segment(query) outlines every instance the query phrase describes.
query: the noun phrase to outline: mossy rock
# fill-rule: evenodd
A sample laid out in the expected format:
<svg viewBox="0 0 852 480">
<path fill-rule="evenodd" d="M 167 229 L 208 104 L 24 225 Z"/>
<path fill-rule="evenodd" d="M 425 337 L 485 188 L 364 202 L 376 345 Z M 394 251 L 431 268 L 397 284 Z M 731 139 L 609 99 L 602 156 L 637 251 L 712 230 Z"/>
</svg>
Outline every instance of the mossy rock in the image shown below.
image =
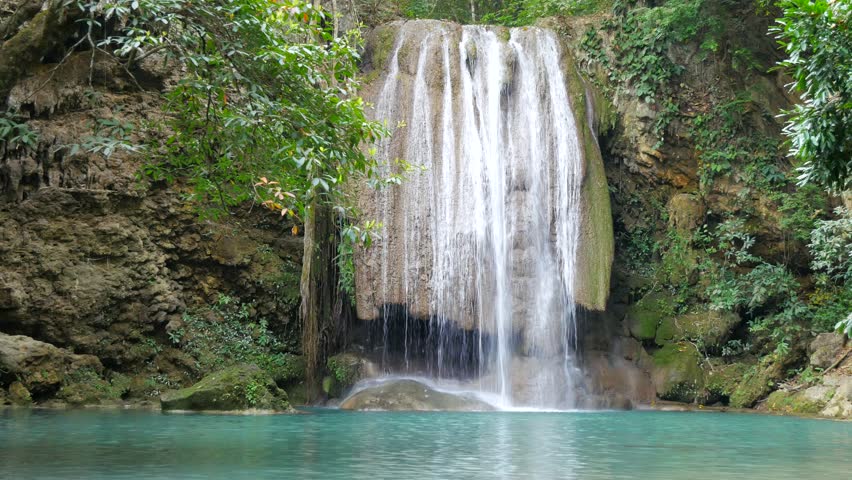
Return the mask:
<svg viewBox="0 0 852 480">
<path fill-rule="evenodd" d="M 119 374 L 114 375 L 109 382 L 93 371 L 86 368 L 68 376 L 63 383 L 63 385 L 57 393 L 56 397 L 72 405 L 96 405 L 104 401 L 121 399 L 129 391 L 131 381 L 129 377 Z"/>
<path fill-rule="evenodd" d="M 653 292 L 648 294 L 629 308 L 625 318 L 626 323 L 631 335 L 638 340 L 653 340 L 657 335 L 657 330 L 664 318 L 669 317 L 673 310 L 673 302 L 670 296 L 660 292 Z"/>
<path fill-rule="evenodd" d="M 720 364 L 714 365 L 712 369 L 706 373 L 705 378 L 707 391 L 711 400 L 718 400 L 723 398 L 730 398 L 733 394 L 746 373 L 751 366 L 743 363 L 733 363 L 731 364 Z"/>
<path fill-rule="evenodd" d="M 381 72 L 387 70 L 387 64 L 393 52 L 396 42 L 399 25 L 394 23 L 378 26 L 373 30 L 368 39 L 367 46 L 372 67 L 376 71 Z"/>
<path fill-rule="evenodd" d="M 766 399 L 765 406 L 771 412 L 787 414 L 817 414 L 822 411 L 834 393 L 834 389 L 829 387 L 813 387 L 806 391 L 792 392 L 788 392 L 780 390 L 774 392 Z M 811 393 L 818 393 L 816 396 Z"/>
<path fill-rule="evenodd" d="M 342 353 L 329 358 L 327 362 L 327 367 L 330 375 L 323 379 L 323 391 L 330 397 L 335 398 L 340 396 L 353 385 L 362 379 L 365 373 L 366 367 L 366 363 L 364 359 L 357 355 L 352 353 Z"/>
<path fill-rule="evenodd" d="M 754 365 L 745 372 L 741 381 L 730 397 L 730 406 L 737 408 L 750 408 L 759 400 L 767 396 L 783 373 L 783 369 L 780 362 L 767 360 L 758 365 Z"/>
<path fill-rule="evenodd" d="M 702 358 L 692 345 L 685 343 L 669 344 L 653 353 L 653 364 L 652 379 L 657 390 L 657 394 L 660 399 L 691 403 L 703 400 L 704 396 L 705 375 L 701 365 Z"/>
<path fill-rule="evenodd" d="M 233 411 L 253 409 L 279 411 L 291 411 L 286 392 L 280 389 L 268 373 L 255 365 L 244 364 L 227 368 L 208 375 L 191 387 L 164 393 L 161 397 L 162 410 Z"/>
<path fill-rule="evenodd" d="M 18 381 L 14 381 L 9 387 L 8 399 L 12 405 L 27 406 L 32 404 L 32 398 L 30 393 L 22 383 Z"/>
<path fill-rule="evenodd" d="M 265 368 L 278 385 L 288 385 L 301 382 L 305 379 L 306 373 L 306 363 L 303 356 L 288 354 L 280 356 L 280 361 L 272 362 Z"/>
<path fill-rule="evenodd" d="M 694 312 L 675 317 L 662 319 L 656 333 L 655 342 L 659 345 L 664 345 L 673 341 L 690 340 L 709 350 L 718 350 L 728 339 L 732 330 L 742 321 L 736 313 L 711 311 Z"/>
</svg>

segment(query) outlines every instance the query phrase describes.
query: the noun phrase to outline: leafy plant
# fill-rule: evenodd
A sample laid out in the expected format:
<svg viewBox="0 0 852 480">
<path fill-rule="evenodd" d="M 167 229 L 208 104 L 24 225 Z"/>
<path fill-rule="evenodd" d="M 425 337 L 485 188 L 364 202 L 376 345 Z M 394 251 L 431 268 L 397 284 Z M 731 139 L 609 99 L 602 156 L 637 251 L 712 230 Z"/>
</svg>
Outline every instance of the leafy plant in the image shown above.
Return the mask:
<svg viewBox="0 0 852 480">
<path fill-rule="evenodd" d="M 838 207 L 835 212 L 837 218 L 833 220 L 819 220 L 814 223 L 816 227 L 811 233 L 811 242 L 809 246 L 813 258 L 812 268 L 817 271 L 823 272 L 831 277 L 835 281 L 848 284 L 852 283 L 852 213 L 842 207 Z"/>
<path fill-rule="evenodd" d="M 20 117 L 10 112 L 0 113 L 0 149 L 5 151 L 14 150 L 21 148 L 34 148 L 38 140 L 38 134 L 30 128 L 28 124 Z"/>
<path fill-rule="evenodd" d="M 790 138 L 791 154 L 805 164 L 800 169 L 799 182 L 804 183 L 817 183 L 838 191 L 852 188 L 852 120 L 852 30 L 848 27 L 852 19 L 852 3 L 845 1 L 821 0 L 784 0 L 779 2 L 783 15 L 772 30 L 788 57 L 779 63 L 794 79 L 793 86 L 803 100 L 788 112 L 789 120 L 783 132 Z"/>
<path fill-rule="evenodd" d="M 265 387 L 254 380 L 245 385 L 245 398 L 249 405 L 253 406 L 257 405 L 259 401 L 263 391 Z"/>
<path fill-rule="evenodd" d="M 222 294 L 211 308 L 184 314 L 180 348 L 194 357 L 201 372 L 216 370 L 237 363 L 250 363 L 255 364 L 271 373 L 275 378 L 295 378 L 301 375 L 303 367 L 297 357 L 289 353 L 295 346 L 285 341 L 270 330 L 268 322 L 263 319 L 253 322 L 253 305 L 242 303 L 230 296 Z"/>
<path fill-rule="evenodd" d="M 229 208 L 261 195 L 261 200 L 272 200 L 253 187 L 261 177 L 277 182 L 282 191 L 290 194 L 279 200 L 303 219 L 305 207 L 313 201 L 335 203 L 347 177 L 372 174 L 375 162 L 361 146 L 385 134 L 382 126 L 365 118 L 363 100 L 356 94 L 360 39 L 357 30 L 336 35 L 335 21 L 322 9 L 302 0 L 221 0 L 213 2 L 197 2 L 186 0 L 118 0 L 105 4 L 94 2 L 80 5 L 116 26 L 114 33 L 98 44 L 98 48 L 111 50 L 128 65 L 156 54 L 184 72 L 180 81 L 166 93 L 170 135 L 162 145 L 155 145 L 156 160 L 145 166 L 144 173 L 156 180 L 186 179 L 193 188 L 192 199 L 207 207 L 206 214 L 213 217 L 227 213 Z"/>
</svg>

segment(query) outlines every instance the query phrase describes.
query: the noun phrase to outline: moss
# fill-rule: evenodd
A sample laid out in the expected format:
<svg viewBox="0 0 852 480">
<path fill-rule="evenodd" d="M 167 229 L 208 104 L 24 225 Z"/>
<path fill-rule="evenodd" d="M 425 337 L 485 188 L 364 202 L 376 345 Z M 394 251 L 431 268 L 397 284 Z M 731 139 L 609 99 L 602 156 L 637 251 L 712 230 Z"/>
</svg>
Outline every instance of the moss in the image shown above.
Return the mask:
<svg viewBox="0 0 852 480">
<path fill-rule="evenodd" d="M 362 378 L 363 374 L 364 363 L 362 359 L 356 355 L 349 353 L 344 353 L 330 357 L 327 361 L 327 366 L 330 376 L 323 379 L 323 391 L 331 397 L 338 397 Z"/>
<path fill-rule="evenodd" d="M 781 376 L 783 370 L 780 363 L 771 359 L 765 359 L 761 364 L 753 366 L 744 373 L 742 380 L 731 395 L 730 400 L 730 406 L 737 408 L 750 408 L 759 400 L 767 395 Z"/>
<path fill-rule="evenodd" d="M 656 344 L 662 346 L 672 341 L 678 335 L 678 331 L 675 325 L 675 320 L 670 317 L 663 317 L 657 328 L 656 334 L 654 338 Z"/>
<path fill-rule="evenodd" d="M 704 372 L 701 366 L 701 357 L 692 345 L 680 343 L 678 344 L 669 344 L 658 350 L 653 355 L 654 368 L 653 378 L 660 399 L 686 402 L 702 402 L 704 398 Z"/>
<path fill-rule="evenodd" d="M 64 40 L 69 32 L 75 25 L 76 18 L 82 13 L 78 8 L 66 6 L 63 2 L 48 2 L 48 7 L 38 13 L 28 22 L 11 38 L 0 45 L 0 98 L 5 98 L 13 86 L 26 72 L 31 65 L 38 62 L 50 49 Z"/>
<path fill-rule="evenodd" d="M 728 338 L 731 330 L 737 326 L 741 320 L 737 313 L 712 311 L 704 311 L 700 312 L 694 312 L 680 316 L 675 319 L 676 328 L 681 338 L 693 340 L 700 343 L 708 348 L 720 348 Z"/>
<path fill-rule="evenodd" d="M 33 402 L 30 393 L 22 383 L 18 381 L 12 383 L 9 387 L 8 399 L 13 405 L 24 406 L 30 405 Z"/>
<path fill-rule="evenodd" d="M 375 29 L 369 43 L 371 54 L 370 58 L 374 71 L 380 72 L 385 71 L 396 42 L 397 32 L 397 27 L 391 24 L 378 27 Z"/>
<path fill-rule="evenodd" d="M 765 403 L 768 410 L 778 413 L 793 414 L 818 414 L 825 406 L 828 400 L 818 400 L 808 399 L 803 392 L 787 392 L 779 390 L 769 395 Z"/>
<path fill-rule="evenodd" d="M 161 405 L 164 410 L 209 410 L 232 411 L 250 409 L 289 411 L 290 407 L 286 393 L 280 389 L 266 372 L 255 365 L 237 365 L 208 375 L 191 387 L 165 393 L 161 397 Z"/>
<path fill-rule="evenodd" d="M 713 369 L 706 374 L 706 388 L 709 394 L 716 399 L 729 398 L 733 394 L 749 368 L 747 364 L 740 363 L 715 365 Z"/>
<path fill-rule="evenodd" d="M 704 311 L 700 312 L 694 312 L 674 317 L 663 315 L 656 330 L 655 343 L 661 346 L 674 341 L 681 341 L 685 340 L 692 341 L 700 345 L 702 349 L 716 349 L 720 348 L 729 335 L 731 330 L 741 322 L 739 316 L 733 313 L 723 313 L 712 311 Z M 673 309 L 673 305 L 669 306 Z"/>
<path fill-rule="evenodd" d="M 109 381 L 103 378 L 94 371 L 89 369 L 81 369 L 66 378 L 56 397 L 73 405 L 91 405 L 98 404 L 105 400 L 117 400 L 121 398 L 129 391 L 131 382 L 129 377 L 119 374 L 114 374 Z"/>
<path fill-rule="evenodd" d="M 585 170 L 581 192 L 581 226 L 580 241 L 577 252 L 576 301 L 587 309 L 601 311 L 605 309 L 609 294 L 611 270 L 614 256 L 614 239 L 609 190 L 599 145 L 588 123 L 587 89 L 585 84 L 577 72 L 573 59 L 566 54 L 564 68 L 575 119 L 582 144 Z"/>
<path fill-rule="evenodd" d="M 640 340 L 650 340 L 655 339 L 658 335 L 658 329 L 667 317 L 670 317 L 673 310 L 673 300 L 670 296 L 660 292 L 652 292 L 630 307 L 627 313 L 626 322 L 629 330 L 632 336 Z"/>
</svg>

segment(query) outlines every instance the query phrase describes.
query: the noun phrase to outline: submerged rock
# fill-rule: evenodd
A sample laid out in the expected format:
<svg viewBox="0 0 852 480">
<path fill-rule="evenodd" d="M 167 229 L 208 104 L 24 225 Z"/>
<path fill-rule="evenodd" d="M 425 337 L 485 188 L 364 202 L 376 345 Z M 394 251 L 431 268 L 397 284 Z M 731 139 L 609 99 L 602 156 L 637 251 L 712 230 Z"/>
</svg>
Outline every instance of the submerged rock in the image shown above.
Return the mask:
<svg viewBox="0 0 852 480">
<path fill-rule="evenodd" d="M 340 408 L 346 410 L 377 410 L 400 411 L 438 411 L 442 410 L 471 411 L 486 411 L 495 410 L 492 406 L 471 396 L 438 391 L 427 385 L 415 380 L 405 379 L 389 381 L 376 386 L 366 388 L 355 393 L 341 402 Z"/>
<path fill-rule="evenodd" d="M 237 365 L 208 375 L 191 387 L 165 393 L 160 397 L 162 410 L 235 411 L 253 409 L 279 411 L 292 411 L 286 392 L 280 389 L 265 371 L 254 365 Z"/>
</svg>

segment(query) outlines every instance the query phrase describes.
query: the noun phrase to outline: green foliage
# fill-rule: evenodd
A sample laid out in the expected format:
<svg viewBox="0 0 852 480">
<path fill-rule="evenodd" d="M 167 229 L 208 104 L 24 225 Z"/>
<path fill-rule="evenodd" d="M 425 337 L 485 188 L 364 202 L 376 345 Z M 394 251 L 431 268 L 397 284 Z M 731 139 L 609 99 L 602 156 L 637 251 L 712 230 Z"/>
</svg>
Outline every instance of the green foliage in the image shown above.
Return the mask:
<svg viewBox="0 0 852 480">
<path fill-rule="evenodd" d="M 303 367 L 295 356 L 286 352 L 293 347 L 277 336 L 270 329 L 266 320 L 252 321 L 253 307 L 249 304 L 241 303 L 232 297 L 221 294 L 217 303 L 208 309 L 192 313 L 186 313 L 183 317 L 184 326 L 171 335 L 181 348 L 196 359 L 198 369 L 204 373 L 239 363 L 255 364 L 279 379 L 297 378 L 303 373 L 299 370 Z"/>
<path fill-rule="evenodd" d="M 784 266 L 768 263 L 749 252 L 756 240 L 746 231 L 745 222 L 741 219 L 730 219 L 717 226 L 715 233 L 709 234 L 703 229 L 700 237 L 708 253 L 722 253 L 724 260 L 721 264 L 711 263 L 705 268 L 710 279 L 706 294 L 711 308 L 722 311 L 742 311 L 749 319 L 750 332 L 754 335 L 767 335 L 774 346 L 775 352 L 782 355 L 788 352 L 793 336 L 803 328 L 810 316 L 809 306 L 800 300 L 798 293 L 801 287 L 794 275 Z"/>
<path fill-rule="evenodd" d="M 63 379 L 63 385 L 57 394 L 58 397 L 70 403 L 79 405 L 98 403 L 102 400 L 116 400 L 121 398 L 130 390 L 130 378 L 120 374 L 114 374 L 107 380 L 94 370 L 87 367 L 72 372 Z"/>
<path fill-rule="evenodd" d="M 816 333 L 827 332 L 841 329 L 840 325 L 852 312 L 852 289 L 845 284 L 839 285 L 831 285 L 819 287 L 810 295 L 809 300 L 811 324 L 811 330 Z"/>
<path fill-rule="evenodd" d="M 193 199 L 211 207 L 207 214 L 220 215 L 232 206 L 259 197 L 279 202 L 302 218 L 305 206 L 315 200 L 334 203 L 342 191 L 341 185 L 348 177 L 371 174 L 375 162 L 361 146 L 385 134 L 384 129 L 364 116 L 364 102 L 356 93 L 360 39 L 357 30 L 335 37 L 333 20 L 321 9 L 301 0 L 220 0 L 212 2 L 195 2 L 187 0 L 117 0 L 104 7 L 98 3 L 85 5 L 120 27 L 99 46 L 112 49 L 130 64 L 156 52 L 183 72 L 182 79 L 167 93 L 170 136 L 157 151 L 159 160 L 146 166 L 145 173 L 155 179 L 185 178 L 193 186 Z M 273 199 L 267 191 L 253 188 L 260 178 L 272 179 L 287 196 Z"/>
<path fill-rule="evenodd" d="M 34 148 L 38 139 L 38 134 L 27 125 L 24 120 L 16 115 L 9 112 L 0 113 L 0 152 L 7 152 L 23 148 Z"/>
<path fill-rule="evenodd" d="M 743 92 L 729 102 L 714 105 L 709 112 L 697 115 L 691 123 L 691 133 L 699 158 L 699 174 L 700 184 L 703 189 L 708 189 L 717 177 L 729 177 L 766 192 L 776 191 L 788 182 L 784 170 L 788 166 L 780 148 L 780 142 L 777 138 L 760 133 L 746 120 L 754 104 L 749 92 Z"/>
<path fill-rule="evenodd" d="M 530 25 L 540 18 L 559 15 L 564 16 L 589 14 L 603 11 L 611 7 L 612 0 L 508 0 L 503 3 L 502 8 L 482 16 L 482 22 L 510 26 L 521 26 Z"/>
<path fill-rule="evenodd" d="M 790 118 L 785 130 L 791 144 L 791 154 L 804 163 L 799 179 L 801 183 L 817 183 L 839 191 L 852 188 L 852 114 L 852 31 L 849 26 L 852 21 L 852 3 L 847 1 L 819 0 L 784 0 L 779 2 L 784 14 L 777 21 L 778 25 L 773 30 L 788 57 L 778 64 L 793 75 L 795 90 L 800 93 L 803 101 L 788 112 Z"/>
<path fill-rule="evenodd" d="M 259 402 L 261 395 L 265 392 L 266 386 L 253 379 L 245 385 L 245 390 L 244 395 L 248 404 L 251 406 L 256 406 Z"/>
<path fill-rule="evenodd" d="M 344 223 L 340 230 L 340 237 L 336 259 L 338 270 L 338 287 L 341 292 L 345 293 L 354 305 L 355 299 L 355 273 L 354 254 L 355 250 L 359 245 L 364 248 L 369 248 L 374 240 L 379 236 L 377 232 L 383 225 L 374 221 L 366 221 L 363 226 L 353 225 L 348 223 Z"/>
<path fill-rule="evenodd" d="M 85 138 L 83 144 L 74 144 L 70 145 L 69 155 L 74 156 L 81 150 L 91 153 L 101 154 L 105 157 L 109 157 L 118 150 L 123 150 L 131 152 L 138 152 L 142 150 L 143 146 L 131 142 L 131 136 L 135 129 L 135 124 L 126 122 L 122 123 L 113 119 L 100 118 L 91 126 L 94 134 Z"/>
<path fill-rule="evenodd" d="M 835 325 L 834 329 L 838 332 L 845 334 L 848 337 L 852 337 L 852 313 L 850 313 L 845 319 L 840 321 Z"/>
<path fill-rule="evenodd" d="M 827 200 L 823 191 L 814 185 L 804 185 L 791 194 L 779 194 L 780 202 L 779 211 L 782 215 L 780 225 L 783 231 L 791 233 L 794 239 L 804 242 L 810 240 L 812 233 L 819 218 L 826 213 L 827 205 Z"/>
<path fill-rule="evenodd" d="M 811 232 L 811 242 L 809 246 L 813 258 L 812 265 L 813 270 L 829 275 L 830 279 L 838 283 L 852 284 L 852 213 L 842 207 L 838 207 L 835 212 L 837 218 L 833 220 L 818 220 L 815 224 L 816 228 Z"/>
</svg>

